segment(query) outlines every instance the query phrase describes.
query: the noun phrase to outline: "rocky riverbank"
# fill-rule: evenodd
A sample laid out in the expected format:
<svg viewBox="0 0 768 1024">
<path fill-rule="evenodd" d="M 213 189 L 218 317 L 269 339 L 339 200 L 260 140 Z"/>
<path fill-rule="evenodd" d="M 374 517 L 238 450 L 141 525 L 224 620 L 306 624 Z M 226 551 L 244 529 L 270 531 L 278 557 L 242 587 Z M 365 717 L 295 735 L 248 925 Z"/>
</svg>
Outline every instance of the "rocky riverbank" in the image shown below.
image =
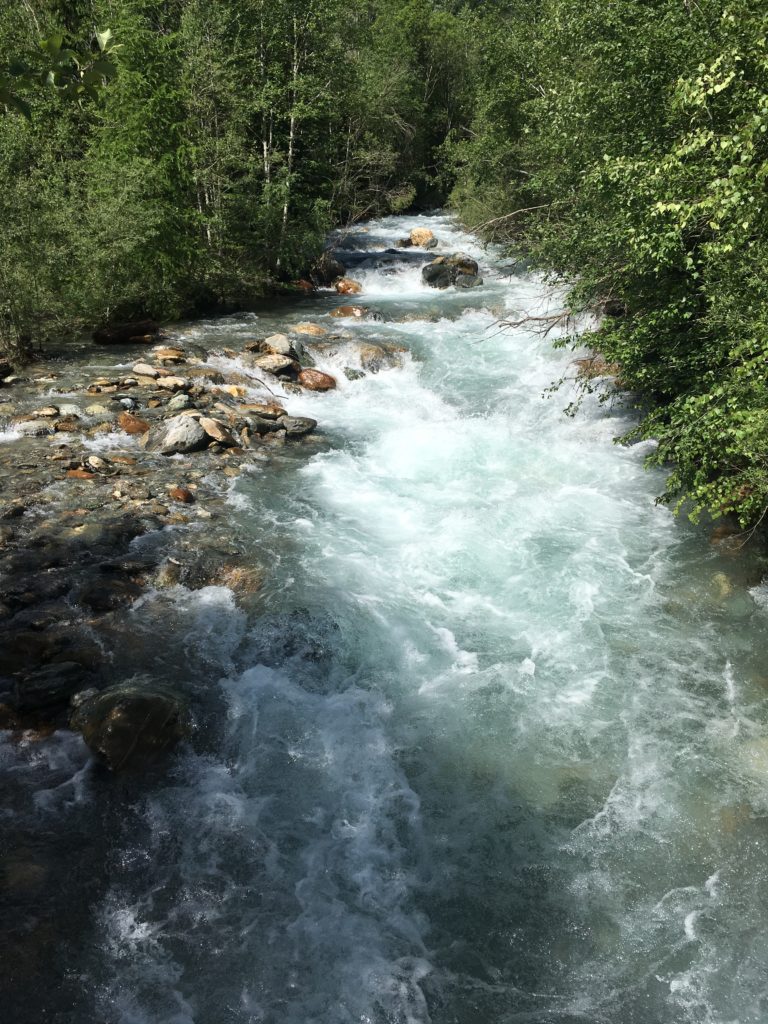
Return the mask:
<svg viewBox="0 0 768 1024">
<path fill-rule="evenodd" d="M 98 330 L 87 344 L 16 373 L 4 365 L 0 401 L 0 714 L 0 727 L 29 740 L 41 740 L 60 728 L 77 728 L 96 755 L 112 769 L 134 766 L 191 733 L 192 721 L 184 698 L 170 692 L 155 670 L 153 650 L 137 645 L 130 618 L 135 608 L 161 602 L 172 588 L 228 587 L 241 607 L 257 615 L 270 552 L 254 563 L 232 531 L 229 499 L 234 482 L 242 473 L 261 474 L 267 487 L 274 466 L 307 458 L 329 444 L 316 418 L 290 415 L 292 395 L 335 390 L 338 381 L 315 365 L 318 359 L 342 360 L 345 379 L 352 381 L 401 363 L 403 350 L 389 342 L 360 341 L 345 327 L 344 320 L 382 320 L 375 307 L 334 303 L 321 318 L 290 323 L 283 332 L 240 337 L 236 346 L 206 348 L 186 340 L 182 329 L 161 329 L 150 321 Z M 350 275 L 360 255 L 342 250 L 324 253 L 313 267 L 311 286 L 339 296 L 360 295 L 363 286 Z M 400 244 L 422 252 L 384 254 L 384 260 L 414 258 L 425 264 L 424 281 L 443 289 L 446 280 L 431 267 L 470 274 L 469 258 L 426 255 L 439 244 L 429 230 L 420 229 Z"/>
</svg>

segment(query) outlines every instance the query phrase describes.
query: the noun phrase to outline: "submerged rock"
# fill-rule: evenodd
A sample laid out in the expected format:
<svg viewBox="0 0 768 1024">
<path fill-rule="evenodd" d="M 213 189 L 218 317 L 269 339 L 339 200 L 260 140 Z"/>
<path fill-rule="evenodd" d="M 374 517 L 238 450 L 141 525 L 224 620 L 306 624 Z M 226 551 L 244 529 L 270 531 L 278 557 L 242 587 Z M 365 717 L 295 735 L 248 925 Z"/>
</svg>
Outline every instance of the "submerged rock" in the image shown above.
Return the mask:
<svg viewBox="0 0 768 1024">
<path fill-rule="evenodd" d="M 70 719 L 71 728 L 81 733 L 90 750 L 113 771 L 140 769 L 190 736 L 191 720 L 185 701 L 177 694 L 161 686 L 140 681 L 133 681 L 116 685 L 87 697 L 78 703 Z"/>
</svg>

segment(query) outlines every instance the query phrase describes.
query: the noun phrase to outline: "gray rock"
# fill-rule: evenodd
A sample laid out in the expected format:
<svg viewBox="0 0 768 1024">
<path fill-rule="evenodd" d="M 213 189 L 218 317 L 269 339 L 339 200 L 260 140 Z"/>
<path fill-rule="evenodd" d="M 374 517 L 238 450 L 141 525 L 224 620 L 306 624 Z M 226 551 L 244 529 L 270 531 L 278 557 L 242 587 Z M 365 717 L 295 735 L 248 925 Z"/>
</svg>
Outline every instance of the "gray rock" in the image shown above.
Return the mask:
<svg viewBox="0 0 768 1024">
<path fill-rule="evenodd" d="M 277 355 L 288 356 L 292 354 L 292 344 L 290 338 L 285 334 L 279 333 L 270 336 L 264 340 L 263 347 L 266 352 Z"/>
<path fill-rule="evenodd" d="M 476 274 L 467 274 L 461 273 L 456 276 L 455 283 L 456 287 L 467 289 L 482 286 L 483 284 L 483 278 Z"/>
<path fill-rule="evenodd" d="M 38 420 L 29 420 L 15 423 L 12 426 L 12 430 L 25 436 L 43 436 L 54 432 L 53 427 L 44 421 Z"/>
<path fill-rule="evenodd" d="M 166 407 L 170 412 L 179 412 L 187 409 L 194 408 L 194 404 L 187 394 L 182 393 L 178 393 L 171 398 Z"/>
<path fill-rule="evenodd" d="M 316 429 L 317 425 L 317 421 L 311 418 L 305 417 L 296 417 L 286 416 L 277 421 L 278 431 L 283 430 L 288 438 L 296 438 L 307 435 Z"/>
<path fill-rule="evenodd" d="M 160 429 L 160 433 L 156 440 L 151 439 L 148 447 L 152 450 L 156 450 L 165 455 L 198 451 L 208 446 L 209 438 L 206 432 L 197 419 L 191 416 L 179 415 L 165 422 Z"/>
</svg>

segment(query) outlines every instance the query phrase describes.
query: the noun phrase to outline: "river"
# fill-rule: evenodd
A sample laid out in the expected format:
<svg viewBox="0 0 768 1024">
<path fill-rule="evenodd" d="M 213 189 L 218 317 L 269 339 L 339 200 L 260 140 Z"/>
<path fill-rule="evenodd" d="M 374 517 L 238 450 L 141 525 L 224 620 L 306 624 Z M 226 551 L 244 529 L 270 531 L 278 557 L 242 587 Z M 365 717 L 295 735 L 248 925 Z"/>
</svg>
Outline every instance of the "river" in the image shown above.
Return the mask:
<svg viewBox="0 0 768 1024">
<path fill-rule="evenodd" d="M 768 672 L 764 663 L 768 601 L 757 558 L 734 555 L 654 503 L 664 475 L 643 469 L 648 445 L 616 446 L 611 439 L 631 425 L 631 411 L 588 396 L 575 419 L 562 414 L 572 385 L 548 395 L 552 380 L 573 374 L 572 355 L 533 330 L 500 330 L 498 319 L 554 307 L 558 300 L 537 276 L 509 270 L 502 257 L 439 216 L 390 218 L 344 239 L 366 303 L 383 311 L 385 321 L 336 321 L 359 338 L 396 342 L 407 349 L 404 367 L 346 380 L 344 351 L 317 359 L 340 383 L 335 393 L 286 396 L 292 414 L 316 416 L 330 442 L 325 449 L 278 472 L 244 475 L 231 492 L 232 528 L 270 563 L 262 615 L 249 619 L 222 586 L 177 595 L 195 621 L 188 634 L 210 686 L 211 721 L 152 784 L 97 778 L 79 740 L 63 734 L 34 754 L 6 744 L 2 761 L 24 795 L 5 817 L 32 813 L 53 844 L 85 829 L 95 839 L 83 863 L 91 896 L 82 901 L 77 877 L 61 878 L 61 913 L 78 922 L 76 943 L 60 947 L 67 1005 L 57 1004 L 56 984 L 38 1004 L 33 1019 L 94 1024 L 756 1024 L 768 1021 Z M 486 284 L 470 292 L 426 289 L 417 263 L 364 261 L 425 222 L 446 251 L 464 250 L 479 261 Z M 186 326 L 180 336 L 208 345 L 312 319 L 321 324 L 339 298 L 326 294 L 300 307 Z M 17 1008 L 7 1024 L 32 1021 Z"/>
</svg>

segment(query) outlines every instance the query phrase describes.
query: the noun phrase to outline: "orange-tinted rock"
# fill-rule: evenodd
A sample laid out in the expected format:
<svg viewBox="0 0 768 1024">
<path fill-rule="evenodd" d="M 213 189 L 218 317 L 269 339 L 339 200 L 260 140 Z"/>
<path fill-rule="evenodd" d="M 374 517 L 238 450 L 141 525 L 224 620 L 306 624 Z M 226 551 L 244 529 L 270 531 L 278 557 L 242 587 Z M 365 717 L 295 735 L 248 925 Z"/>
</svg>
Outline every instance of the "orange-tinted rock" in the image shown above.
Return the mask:
<svg viewBox="0 0 768 1024">
<path fill-rule="evenodd" d="M 185 359 L 185 354 L 183 350 L 175 347 L 160 347 L 153 350 L 154 358 L 159 361 L 180 362 Z"/>
<path fill-rule="evenodd" d="M 362 292 L 362 285 L 358 282 L 350 278 L 344 277 L 335 283 L 335 289 L 340 294 L 358 294 Z"/>
<path fill-rule="evenodd" d="M 67 471 L 66 476 L 72 478 L 86 480 L 92 480 L 95 478 L 95 474 L 82 469 L 72 469 Z"/>
<path fill-rule="evenodd" d="M 118 418 L 118 424 L 123 431 L 131 435 L 143 434 L 150 429 L 149 423 L 127 412 L 122 412 Z"/>
<path fill-rule="evenodd" d="M 184 503 L 189 504 L 193 503 L 196 500 L 194 494 L 186 488 L 179 486 L 169 489 L 169 495 L 173 500 Z"/>
<path fill-rule="evenodd" d="M 308 368 L 300 371 L 298 378 L 298 383 L 303 387 L 309 390 L 316 391 L 327 391 L 336 388 L 336 381 L 334 377 L 321 371 L 314 369 Z"/>
<path fill-rule="evenodd" d="M 410 240 L 413 245 L 418 246 L 424 246 L 434 238 L 434 234 L 430 229 L 424 228 L 414 228 L 410 234 Z"/>
<path fill-rule="evenodd" d="M 292 331 L 296 333 L 305 335 L 322 336 L 326 334 L 327 330 L 320 325 L 307 322 L 297 324 L 292 327 Z"/>
<path fill-rule="evenodd" d="M 353 317 L 362 318 L 367 311 L 365 307 L 350 305 L 344 305 L 332 310 L 329 315 L 332 317 L 340 318 Z"/>
</svg>

